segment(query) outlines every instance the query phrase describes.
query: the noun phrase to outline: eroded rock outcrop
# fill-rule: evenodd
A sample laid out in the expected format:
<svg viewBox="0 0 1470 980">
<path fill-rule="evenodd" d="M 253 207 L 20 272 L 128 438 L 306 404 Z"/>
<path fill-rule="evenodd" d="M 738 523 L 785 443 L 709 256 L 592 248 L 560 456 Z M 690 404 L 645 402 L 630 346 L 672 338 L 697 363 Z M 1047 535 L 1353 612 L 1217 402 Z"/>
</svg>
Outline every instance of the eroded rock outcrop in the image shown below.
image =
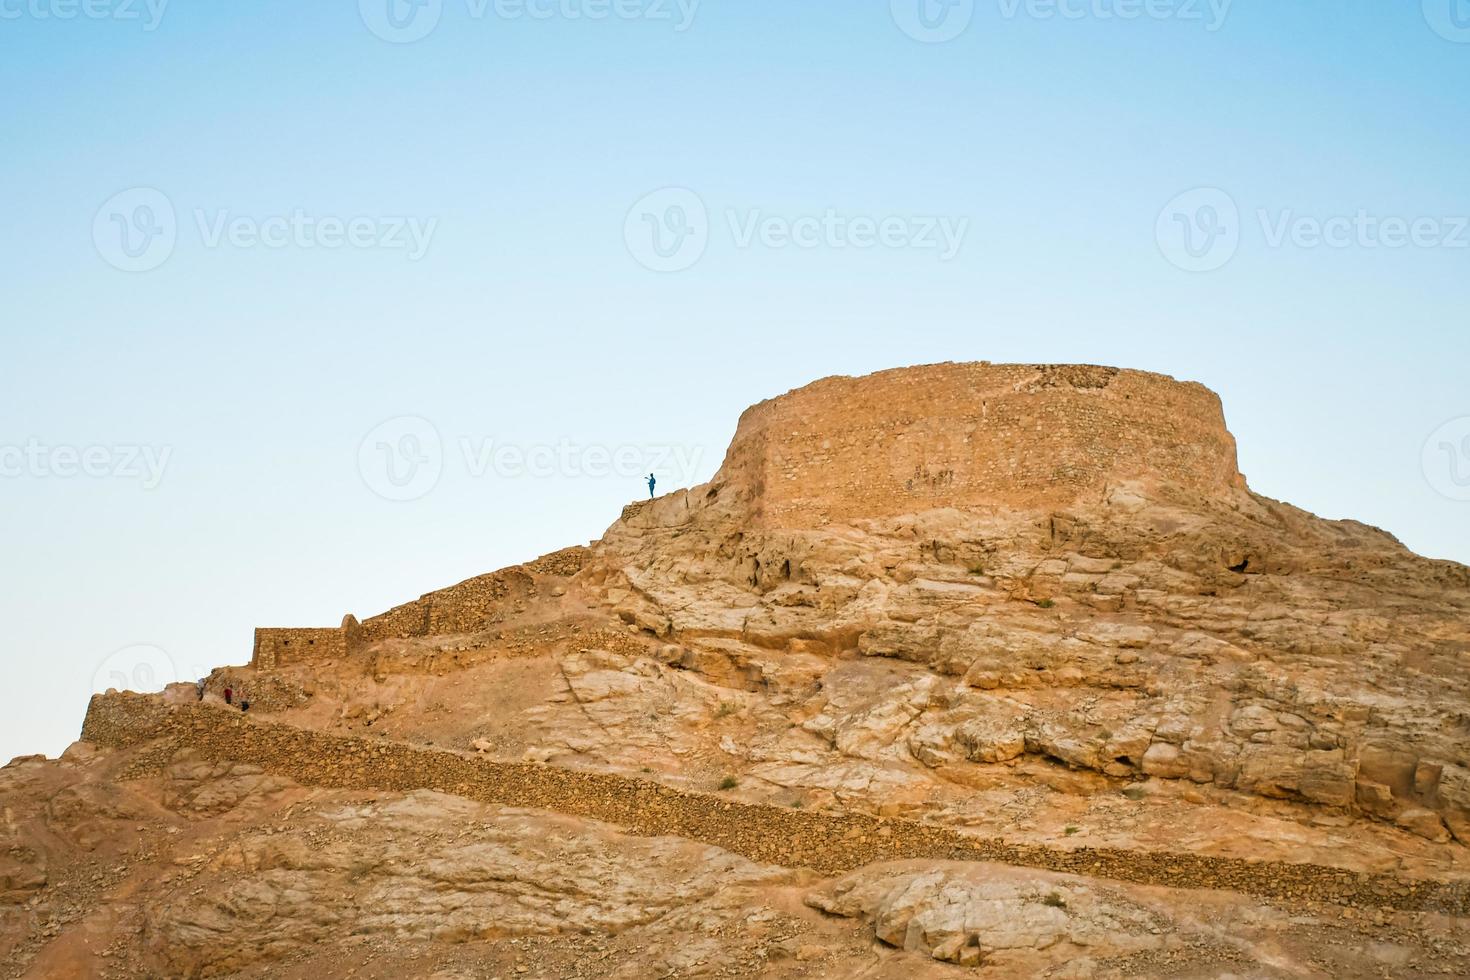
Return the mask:
<svg viewBox="0 0 1470 980">
<path fill-rule="evenodd" d="M 634 508 L 606 534 L 586 578 L 636 628 L 701 644 L 716 638 L 757 649 L 902 660 L 933 680 L 857 703 L 837 691 L 805 727 L 846 756 L 870 760 L 905 755 L 930 768 L 951 763 L 1008 764 L 1025 754 L 1111 777 L 1177 780 L 1338 809 L 1389 821 L 1431 840 L 1470 833 L 1466 652 L 1470 650 L 1470 570 L 1413 556 L 1386 533 L 1351 522 L 1329 522 L 1251 493 L 1235 467 L 1234 447 L 1215 398 L 1201 388 L 1135 372 L 1039 366 L 942 365 L 857 379 L 829 379 L 748 411 L 722 469 L 711 483 Z"/>
<path fill-rule="evenodd" d="M 1136 953 L 1162 946 L 1161 934 L 1177 931 L 1179 925 L 1158 912 L 1125 899 L 1119 893 L 1065 877 L 1021 873 L 990 865 L 941 865 L 928 867 L 876 866 L 843 878 L 807 898 L 808 904 L 834 915 L 861 918 L 871 923 L 876 938 L 892 947 L 920 952 L 962 966 L 1007 965 L 1014 968 L 1027 966 L 1039 972 L 1102 949 L 1112 953 Z"/>
</svg>

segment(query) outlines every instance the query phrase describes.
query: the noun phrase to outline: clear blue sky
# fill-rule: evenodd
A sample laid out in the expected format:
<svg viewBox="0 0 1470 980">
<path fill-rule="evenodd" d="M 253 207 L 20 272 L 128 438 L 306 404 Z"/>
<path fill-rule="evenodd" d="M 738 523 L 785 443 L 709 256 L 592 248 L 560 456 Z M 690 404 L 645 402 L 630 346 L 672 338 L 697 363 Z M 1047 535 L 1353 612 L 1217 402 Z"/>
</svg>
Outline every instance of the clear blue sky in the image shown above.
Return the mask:
<svg viewBox="0 0 1470 980">
<path fill-rule="evenodd" d="M 1254 489 L 1322 513 L 1382 525 L 1422 553 L 1470 562 L 1470 506 L 1457 479 L 1470 472 L 1470 402 L 1470 232 L 1455 227 L 1470 211 L 1470 5 L 1458 0 L 1243 2 L 1152 0 L 1153 16 L 1121 19 L 1131 0 L 1069 0 L 1062 8 L 995 0 L 915 11 L 916 0 L 704 0 L 687 24 L 675 0 L 515 4 L 446 0 L 388 11 L 382 1 L 130 4 L 103 0 L 68 20 L 69 0 L 0 0 L 0 184 L 7 229 L 0 241 L 0 541 L 0 587 L 10 696 L 0 724 L 0 755 L 61 750 L 75 735 L 97 674 L 146 664 L 192 678 L 203 666 L 247 661 L 253 625 L 335 624 L 347 610 L 364 617 L 432 588 L 600 534 L 656 466 L 662 491 L 710 476 L 744 406 L 822 376 L 943 360 L 1095 362 L 1163 371 L 1219 390 Z M 499 447 L 570 447 L 552 464 L 491 455 Z M 1383 219 L 1419 224 L 1419 244 L 1385 248 Z M 942 220 L 963 231 L 957 251 L 925 247 Z M 652 220 L 677 270 L 658 273 Z M 1312 238 L 1335 218 L 1336 230 L 1338 248 Z"/>
</svg>

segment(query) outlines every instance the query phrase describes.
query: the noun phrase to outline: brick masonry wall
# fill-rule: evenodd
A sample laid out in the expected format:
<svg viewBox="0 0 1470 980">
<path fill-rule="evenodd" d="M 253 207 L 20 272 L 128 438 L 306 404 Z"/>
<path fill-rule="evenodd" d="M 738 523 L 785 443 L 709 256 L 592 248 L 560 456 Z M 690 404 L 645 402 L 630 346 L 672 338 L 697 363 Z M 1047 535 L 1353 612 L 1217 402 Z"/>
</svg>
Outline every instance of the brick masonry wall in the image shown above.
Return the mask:
<svg viewBox="0 0 1470 980">
<path fill-rule="evenodd" d="M 572 576 L 582 568 L 589 552 L 585 547 L 577 546 L 544 555 L 526 564 L 479 576 L 424 596 L 360 623 L 348 616 L 341 629 L 299 628 L 256 628 L 251 666 L 266 670 L 302 663 L 341 658 L 364 644 L 391 638 L 405 638 L 481 631 L 486 627 L 498 603 L 514 590 L 534 588 L 534 574 Z"/>
<path fill-rule="evenodd" d="M 345 658 L 348 647 L 346 630 L 327 628 L 256 628 L 251 664 L 258 669 L 269 669 L 297 664 Z"/>
<path fill-rule="evenodd" d="M 428 635 L 430 603 L 426 596 L 411 602 L 395 607 L 384 613 L 362 622 L 360 636 L 365 643 L 395 637 L 414 637 Z"/>
<path fill-rule="evenodd" d="M 484 629 L 498 602 L 504 598 L 514 584 L 529 586 L 533 581 L 530 575 L 516 567 L 477 577 L 439 591 L 428 594 L 413 602 L 397 607 L 382 615 L 365 620 L 361 625 L 361 640 L 370 642 L 384 639 L 471 632 Z"/>
<path fill-rule="evenodd" d="M 92 697 L 81 737 L 100 746 L 139 749 L 128 775 L 141 778 L 162 770 L 176 748 L 189 747 L 214 760 L 252 763 L 304 785 L 404 792 L 431 789 L 494 804 L 543 809 L 609 822 L 640 836 L 674 835 L 724 848 L 759 862 L 836 874 L 879 861 L 914 859 L 988 861 L 1178 888 L 1220 887 L 1266 897 L 1304 899 L 1359 906 L 1438 911 L 1456 915 L 1470 914 L 1470 888 L 1465 884 L 1362 874 L 1315 865 L 1244 861 L 1191 854 L 1013 844 L 924 823 L 852 813 L 800 811 L 675 789 L 652 781 L 524 763 L 510 763 L 379 739 L 333 735 L 261 721 L 212 704 L 165 705 L 160 697 L 123 692 Z"/>
<path fill-rule="evenodd" d="M 716 482 L 740 486 L 754 522 L 766 527 L 815 527 L 826 521 L 888 516 L 939 507 L 995 504 L 1024 507 L 1060 507 L 1128 478 L 1162 481 L 1190 491 L 1214 495 L 1245 483 L 1238 471 L 1235 441 L 1226 428 L 1220 399 L 1207 388 L 1160 375 L 1091 366 L 1003 365 L 968 363 L 906 368 L 858 378 L 829 378 L 752 407 L 744 413 Z"/>
</svg>

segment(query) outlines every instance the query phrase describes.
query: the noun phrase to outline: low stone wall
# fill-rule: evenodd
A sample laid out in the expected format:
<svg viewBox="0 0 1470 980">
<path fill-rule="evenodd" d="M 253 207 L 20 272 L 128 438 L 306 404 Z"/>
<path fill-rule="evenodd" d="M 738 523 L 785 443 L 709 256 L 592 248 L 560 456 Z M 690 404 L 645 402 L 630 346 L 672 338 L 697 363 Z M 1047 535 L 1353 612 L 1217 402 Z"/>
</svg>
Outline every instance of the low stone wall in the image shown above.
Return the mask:
<svg viewBox="0 0 1470 980">
<path fill-rule="evenodd" d="M 500 602 L 514 592 L 535 590 L 533 574 L 569 577 L 582 570 L 590 550 L 579 545 L 544 555 L 529 563 L 498 570 L 425 595 L 360 623 L 349 614 L 341 628 L 256 628 L 251 666 L 265 670 L 301 663 L 340 659 L 364 644 L 392 638 L 404 638 L 476 632 L 486 628 Z"/>
<path fill-rule="evenodd" d="M 759 862 L 835 875 L 875 862 L 910 859 L 986 861 L 1176 888 L 1222 888 L 1265 897 L 1439 912 L 1461 916 L 1470 914 L 1470 885 L 1369 875 L 1315 865 L 1243 861 L 1199 855 L 1013 844 L 914 821 L 785 809 L 674 789 L 651 781 L 537 765 L 487 760 L 471 755 L 382 740 L 333 735 L 264 722 L 209 704 L 167 706 L 156 696 L 122 693 L 93 696 L 82 737 L 101 746 L 127 747 L 156 742 L 154 750 L 142 754 L 136 774 L 167 763 L 167 745 L 189 746 L 211 760 L 249 762 L 308 786 L 406 791 L 430 789 L 496 804 L 549 810 L 617 824 L 638 836 L 678 836 L 715 845 Z"/>
<path fill-rule="evenodd" d="M 573 547 L 549 554 L 524 565 L 513 566 L 473 578 L 441 590 L 435 591 L 362 622 L 359 636 L 364 643 L 391 638 L 402 638 L 476 632 L 487 628 L 498 606 L 512 594 L 533 592 L 535 588 L 533 573 L 567 577 L 576 574 L 584 566 L 588 550 L 584 547 Z"/>
<path fill-rule="evenodd" d="M 573 546 L 549 553 L 521 566 L 534 573 L 567 577 L 577 574 L 584 567 L 591 553 L 590 548 L 583 546 Z"/>
<path fill-rule="evenodd" d="M 270 669 L 302 663 L 342 659 L 348 651 L 347 630 L 340 628 L 257 628 L 255 631 L 251 665 L 258 669 Z"/>
<path fill-rule="evenodd" d="M 428 634 L 430 605 L 427 595 L 411 602 L 397 606 L 384 613 L 366 620 L 361 625 L 361 637 L 364 642 L 375 642 L 383 639 L 424 636 Z"/>
<path fill-rule="evenodd" d="M 517 579 L 523 580 L 515 584 L 530 585 L 531 576 L 518 568 L 512 568 L 480 576 L 423 596 L 419 599 L 395 608 L 379 616 L 367 619 L 361 625 L 361 637 L 366 643 L 385 639 L 476 632 L 486 628 L 497 604 L 506 596 Z"/>
</svg>

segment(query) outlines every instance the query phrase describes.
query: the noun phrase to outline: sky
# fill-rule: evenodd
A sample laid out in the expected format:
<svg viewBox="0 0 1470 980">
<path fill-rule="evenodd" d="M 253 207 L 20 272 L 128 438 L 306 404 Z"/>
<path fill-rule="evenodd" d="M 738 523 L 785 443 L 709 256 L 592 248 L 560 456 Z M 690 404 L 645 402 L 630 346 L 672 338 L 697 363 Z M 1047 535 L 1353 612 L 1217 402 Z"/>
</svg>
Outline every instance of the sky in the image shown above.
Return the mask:
<svg viewBox="0 0 1470 980">
<path fill-rule="evenodd" d="M 248 660 L 255 625 L 336 625 L 483 572 L 598 537 L 654 471 L 661 492 L 710 478 L 745 406 L 824 376 L 947 360 L 1098 363 L 1159 371 L 1218 390 L 1253 489 L 1324 515 L 1380 525 L 1422 554 L 1470 563 L 1470 0 L 800 0 L 378 0 L 231 4 L 154 0 L 0 0 L 0 188 L 8 228 L 0 240 L 0 640 L 10 697 L 0 719 L 0 757 L 61 750 L 77 736 L 89 694 L 108 687 L 149 688 Z"/>
</svg>

